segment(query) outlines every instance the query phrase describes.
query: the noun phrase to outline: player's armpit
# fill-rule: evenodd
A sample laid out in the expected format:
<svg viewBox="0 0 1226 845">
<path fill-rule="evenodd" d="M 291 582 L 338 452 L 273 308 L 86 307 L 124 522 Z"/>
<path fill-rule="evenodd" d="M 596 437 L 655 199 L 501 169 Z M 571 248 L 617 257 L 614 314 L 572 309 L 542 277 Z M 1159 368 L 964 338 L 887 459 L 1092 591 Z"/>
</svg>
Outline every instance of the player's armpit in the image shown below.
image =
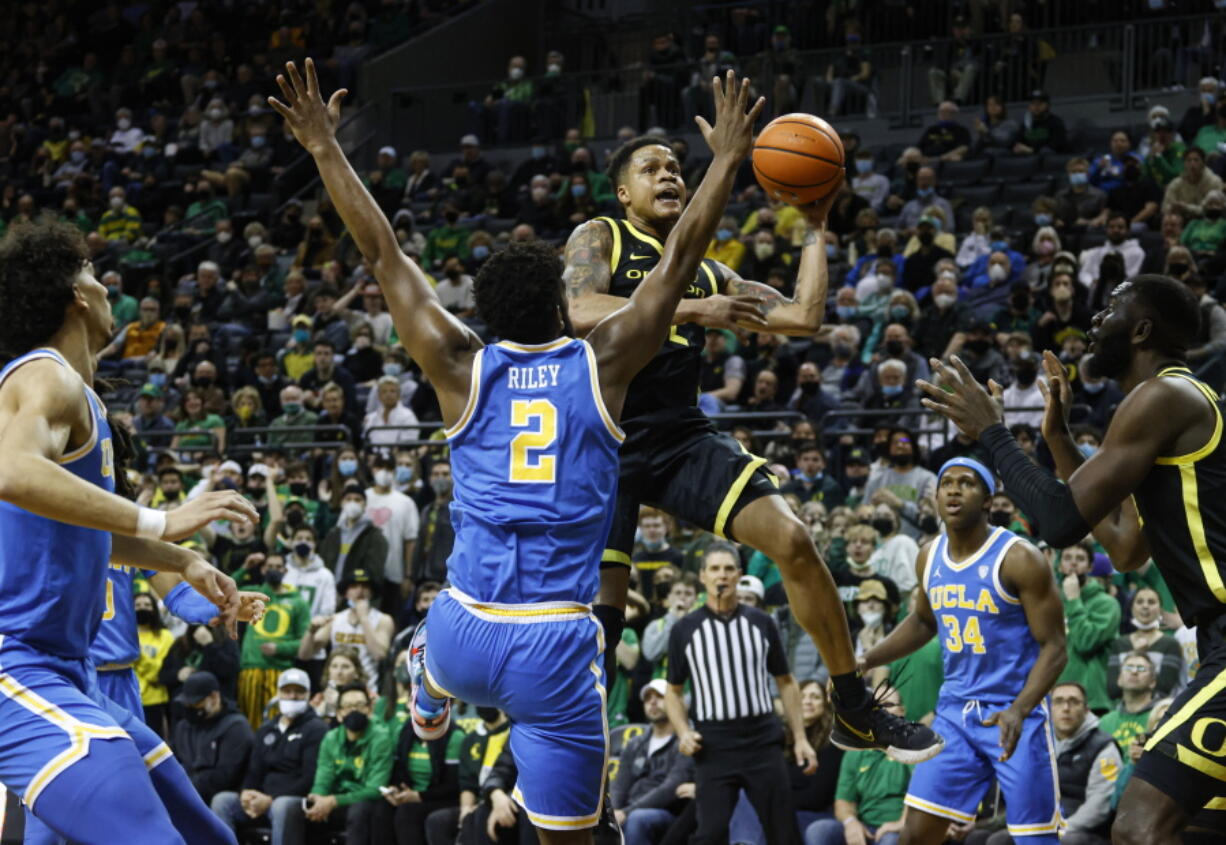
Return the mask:
<svg viewBox="0 0 1226 845">
<path fill-rule="evenodd" d="M 577 227 L 568 240 L 565 250 L 563 280 L 569 305 L 569 315 L 576 334 L 584 337 L 600 321 L 626 304 L 627 299 L 608 295 L 611 281 L 611 267 L 612 237 L 608 224 L 593 219 Z"/>
</svg>

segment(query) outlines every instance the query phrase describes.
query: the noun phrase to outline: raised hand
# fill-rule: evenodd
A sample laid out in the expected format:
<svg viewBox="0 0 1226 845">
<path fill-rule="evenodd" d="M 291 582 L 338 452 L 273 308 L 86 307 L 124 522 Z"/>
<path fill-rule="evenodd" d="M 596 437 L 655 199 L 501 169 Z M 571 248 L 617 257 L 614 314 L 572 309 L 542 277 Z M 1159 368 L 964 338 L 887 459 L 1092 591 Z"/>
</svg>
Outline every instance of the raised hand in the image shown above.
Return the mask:
<svg viewBox="0 0 1226 845">
<path fill-rule="evenodd" d="M 1043 356 L 1043 366 L 1047 381 L 1039 380 L 1039 388 L 1045 401 L 1045 411 L 1041 426 L 1041 430 L 1044 440 L 1050 441 L 1067 431 L 1072 393 L 1064 367 L 1052 351 L 1046 350 Z"/>
<path fill-rule="evenodd" d="M 339 125 L 342 99 L 348 94 L 347 89 L 337 89 L 325 104 L 320 93 L 318 80 L 313 60 L 309 58 L 305 62 L 305 80 L 294 62 L 286 62 L 286 73 L 277 75 L 276 80 L 287 102 L 283 102 L 273 97 L 268 98 L 269 105 L 282 116 L 301 145 L 313 155 L 325 148 L 335 140 L 335 133 Z"/>
<path fill-rule="evenodd" d="M 940 379 L 940 386 L 923 380 L 917 380 L 916 385 L 927 395 L 920 401 L 923 406 L 940 413 L 956 425 L 965 435 L 977 440 L 983 430 L 1003 421 L 1003 388 L 993 380 L 988 383 L 992 395 L 976 382 L 973 375 L 963 361 L 955 355 L 952 368 L 935 358 L 930 359 L 931 370 Z"/>
<path fill-rule="evenodd" d="M 237 639 L 237 622 L 242 603 L 239 592 L 233 579 L 210 564 L 198 555 L 194 555 L 194 559 L 182 573 L 182 577 L 199 593 L 218 607 L 220 612 L 218 618 L 219 624 L 225 628 L 232 639 Z"/>
<path fill-rule="evenodd" d="M 244 521 L 256 526 L 259 520 L 258 510 L 243 496 L 236 491 L 219 491 L 206 493 L 167 513 L 162 539 L 173 543 L 189 538 L 215 520 Z"/>
<path fill-rule="evenodd" d="M 701 116 L 694 118 L 715 157 L 724 156 L 740 162 L 749 152 L 752 145 L 754 125 L 765 104 L 765 98 L 761 97 L 746 111 L 750 94 L 750 79 L 744 78 L 738 85 L 735 71 L 729 70 L 724 81 L 717 76 L 711 79 L 716 121 L 714 128 Z"/>
</svg>

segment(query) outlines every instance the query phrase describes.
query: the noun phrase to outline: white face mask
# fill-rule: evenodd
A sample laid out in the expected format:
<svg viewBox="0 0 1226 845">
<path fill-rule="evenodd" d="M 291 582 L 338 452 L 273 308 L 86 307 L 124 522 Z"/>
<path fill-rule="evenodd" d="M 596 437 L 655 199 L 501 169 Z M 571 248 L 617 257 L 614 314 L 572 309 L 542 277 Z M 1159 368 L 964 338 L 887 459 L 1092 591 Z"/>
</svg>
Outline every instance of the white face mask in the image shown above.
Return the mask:
<svg viewBox="0 0 1226 845">
<path fill-rule="evenodd" d="M 988 273 L 990 280 L 997 281 L 1003 280 L 1006 276 L 1007 272 L 1003 264 L 993 264 L 989 268 Z"/>
<path fill-rule="evenodd" d="M 938 308 L 945 309 L 953 305 L 956 301 L 956 296 L 951 294 L 942 294 L 934 296 L 934 301 Z"/>
<path fill-rule="evenodd" d="M 308 701 L 304 700 L 280 700 L 278 706 L 282 715 L 292 720 L 301 715 L 306 709 L 308 705 Z"/>
<path fill-rule="evenodd" d="M 122 209 L 124 206 L 124 198 L 119 196 L 110 197 L 110 204 L 111 208 L 117 211 Z"/>
<path fill-rule="evenodd" d="M 518 80 L 522 78 L 524 74 L 524 71 L 522 67 L 513 67 L 509 69 L 509 78 L 513 80 Z"/>
<path fill-rule="evenodd" d="M 351 500 L 343 503 L 341 509 L 343 518 L 347 521 L 353 522 L 360 518 L 364 512 L 365 508 L 362 504 Z"/>
<path fill-rule="evenodd" d="M 862 611 L 859 616 L 866 627 L 871 628 L 878 626 L 882 622 L 883 616 L 882 612 L 878 611 Z"/>
<path fill-rule="evenodd" d="M 232 233 L 227 231 L 223 231 L 216 234 L 216 239 L 218 243 L 225 244 L 229 242 L 232 237 Z"/>
<path fill-rule="evenodd" d="M 120 118 L 117 122 L 117 126 L 120 131 L 126 131 L 131 127 L 131 123 L 130 119 L 126 118 Z"/>
<path fill-rule="evenodd" d="M 263 241 L 262 237 L 258 235 L 253 235 L 248 238 L 247 241 L 251 249 L 255 249 L 262 245 Z"/>
<path fill-rule="evenodd" d="M 394 481 L 394 474 L 391 470 L 383 469 L 375 470 L 374 476 L 375 484 L 381 487 L 390 487 Z"/>
</svg>

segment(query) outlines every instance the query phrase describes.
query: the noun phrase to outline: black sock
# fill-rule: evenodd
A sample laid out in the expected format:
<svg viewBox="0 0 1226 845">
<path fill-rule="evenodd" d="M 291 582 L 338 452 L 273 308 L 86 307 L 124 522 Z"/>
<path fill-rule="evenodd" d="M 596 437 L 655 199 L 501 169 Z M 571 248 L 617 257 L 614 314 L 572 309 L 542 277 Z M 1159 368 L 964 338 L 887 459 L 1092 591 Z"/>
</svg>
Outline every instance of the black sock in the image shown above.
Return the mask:
<svg viewBox="0 0 1226 845">
<path fill-rule="evenodd" d="M 830 676 L 832 681 L 840 709 L 849 710 L 859 709 L 867 705 L 869 701 L 869 694 L 862 677 L 858 670 L 853 672 Z"/>
<path fill-rule="evenodd" d="M 603 628 L 605 644 L 604 667 L 606 674 L 606 687 L 611 688 L 616 670 L 616 648 L 620 642 L 625 625 L 625 613 L 612 605 L 593 604 L 593 613 Z"/>
</svg>

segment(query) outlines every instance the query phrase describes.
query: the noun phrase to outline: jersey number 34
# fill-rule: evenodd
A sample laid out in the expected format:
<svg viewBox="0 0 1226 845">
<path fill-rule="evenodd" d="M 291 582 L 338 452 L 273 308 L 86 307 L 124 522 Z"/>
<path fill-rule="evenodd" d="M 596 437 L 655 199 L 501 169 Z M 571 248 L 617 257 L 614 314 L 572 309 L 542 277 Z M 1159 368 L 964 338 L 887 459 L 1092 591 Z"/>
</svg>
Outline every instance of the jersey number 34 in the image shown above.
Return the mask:
<svg viewBox="0 0 1226 845">
<path fill-rule="evenodd" d="M 512 400 L 511 405 L 511 427 L 515 429 L 525 429 L 514 436 L 510 444 L 509 482 L 551 484 L 556 482 L 556 455 L 547 451 L 554 445 L 557 437 L 557 409 L 551 402 L 544 399 Z"/>
</svg>

